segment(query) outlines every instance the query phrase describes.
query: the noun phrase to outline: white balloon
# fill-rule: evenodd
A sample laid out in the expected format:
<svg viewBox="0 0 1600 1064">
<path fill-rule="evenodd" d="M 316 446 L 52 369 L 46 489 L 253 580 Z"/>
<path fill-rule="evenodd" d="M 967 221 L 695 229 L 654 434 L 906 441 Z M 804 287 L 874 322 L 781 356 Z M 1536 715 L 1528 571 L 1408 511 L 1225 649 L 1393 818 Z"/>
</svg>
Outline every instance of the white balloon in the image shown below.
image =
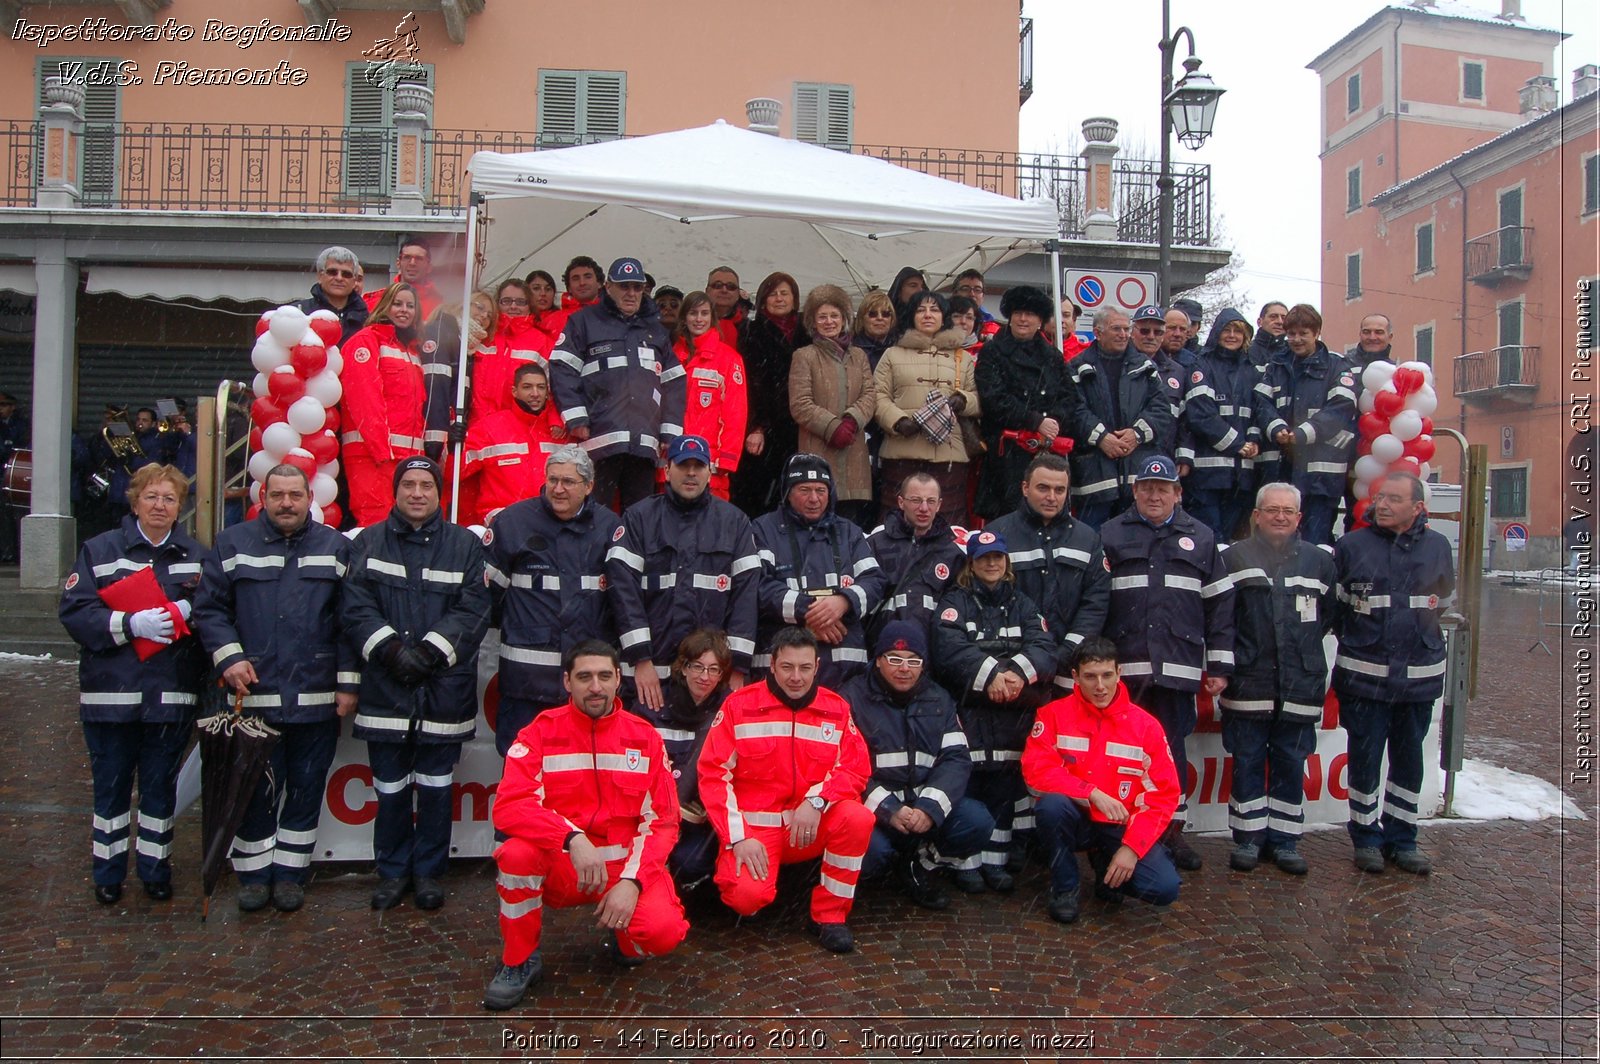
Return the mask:
<svg viewBox="0 0 1600 1064">
<path fill-rule="evenodd" d="M 1375 389 L 1365 389 L 1360 395 L 1358 401 L 1358 409 L 1360 413 L 1369 413 L 1374 410 L 1375 396 Z"/>
<path fill-rule="evenodd" d="M 342 372 L 343 364 L 342 356 L 337 345 L 327 346 L 327 366 L 325 372 L 329 372 L 337 376 Z"/>
<path fill-rule="evenodd" d="M 337 480 L 340 470 L 340 464 L 337 459 L 328 462 L 318 468 L 318 473 Z"/>
<path fill-rule="evenodd" d="M 1362 373 L 1362 381 L 1366 391 L 1376 391 L 1391 380 L 1397 367 L 1392 363 L 1380 359 L 1369 364 Z"/>
<path fill-rule="evenodd" d="M 270 373 L 278 367 L 289 364 L 289 353 L 287 347 L 282 343 L 270 331 L 257 338 L 251 356 L 252 365 L 261 373 Z"/>
<path fill-rule="evenodd" d="M 1382 475 L 1386 468 L 1386 463 L 1370 454 L 1359 458 L 1354 467 L 1354 472 L 1357 480 L 1369 483 Z M 1366 491 L 1357 491 L 1358 497 L 1365 497 Z"/>
<path fill-rule="evenodd" d="M 286 347 L 298 343 L 308 327 L 308 317 L 295 306 L 281 306 L 272 314 L 268 332 L 272 336 L 282 345 Z"/>
<path fill-rule="evenodd" d="M 1429 477 L 1433 474 L 1434 470 L 1431 463 L 1425 462 L 1420 463 L 1418 476 L 1426 483 Z"/>
<path fill-rule="evenodd" d="M 325 523 L 325 518 L 323 514 L 321 506 L 314 503 L 310 508 L 310 515 L 313 521 L 320 524 Z"/>
<path fill-rule="evenodd" d="M 261 500 L 262 480 L 252 480 L 248 490 L 248 496 L 251 504 L 260 504 Z"/>
<path fill-rule="evenodd" d="M 1432 385 L 1425 385 L 1407 397 L 1405 409 L 1416 412 L 1421 417 L 1430 417 L 1436 411 L 1438 404 L 1437 395 Z"/>
<path fill-rule="evenodd" d="M 297 345 L 303 345 L 315 347 L 325 347 L 324 341 L 308 325 L 297 342 Z"/>
<path fill-rule="evenodd" d="M 485 538 L 488 530 L 486 526 L 479 524 L 473 524 L 468 526 L 468 530 L 470 531 L 481 540 Z"/>
<path fill-rule="evenodd" d="M 278 463 L 278 459 L 262 449 L 251 456 L 247 464 L 247 469 L 252 480 L 258 483 L 263 482 L 269 471 Z M 259 498 L 253 498 L 252 501 L 259 501 Z"/>
<path fill-rule="evenodd" d="M 1404 444 L 1400 439 L 1391 433 L 1385 433 L 1374 439 L 1371 448 L 1371 456 L 1383 463 L 1385 467 L 1402 457 L 1404 449 Z"/>
<path fill-rule="evenodd" d="M 300 446 L 302 435 L 284 421 L 270 425 L 263 431 L 262 438 L 263 451 L 271 455 L 276 463 L 291 450 Z"/>
<path fill-rule="evenodd" d="M 1422 432 L 1422 415 L 1414 410 L 1402 410 L 1391 419 L 1390 426 L 1390 432 L 1402 442 L 1408 442 L 1417 438 Z"/>
<path fill-rule="evenodd" d="M 342 395 L 342 386 L 337 375 L 325 370 L 306 381 L 307 396 L 313 398 L 324 408 L 332 408 L 338 404 Z"/>
<path fill-rule="evenodd" d="M 286 419 L 289 425 L 302 436 L 320 432 L 326 416 L 323 404 L 316 398 L 310 395 L 306 395 L 295 401 L 288 409 Z"/>
<path fill-rule="evenodd" d="M 1357 500 L 1363 500 L 1369 497 L 1372 483 L 1370 480 L 1362 480 L 1358 479 L 1354 483 L 1353 487 L 1354 497 Z"/>
<path fill-rule="evenodd" d="M 334 502 L 337 496 L 338 489 L 337 482 L 331 477 L 319 473 L 313 478 L 312 489 L 315 502 L 319 507 L 326 506 Z"/>
<path fill-rule="evenodd" d="M 264 397 L 269 395 L 268 380 L 266 373 L 258 372 L 254 377 L 251 388 L 253 394 L 257 397 Z"/>
</svg>

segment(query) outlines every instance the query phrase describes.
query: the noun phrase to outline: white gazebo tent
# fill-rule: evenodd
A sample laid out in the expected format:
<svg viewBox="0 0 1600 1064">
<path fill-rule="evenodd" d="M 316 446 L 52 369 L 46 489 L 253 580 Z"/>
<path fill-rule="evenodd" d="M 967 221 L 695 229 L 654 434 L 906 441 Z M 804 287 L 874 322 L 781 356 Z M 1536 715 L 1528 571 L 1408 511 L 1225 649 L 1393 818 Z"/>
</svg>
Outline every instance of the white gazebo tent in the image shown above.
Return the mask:
<svg viewBox="0 0 1600 1064">
<path fill-rule="evenodd" d="M 487 211 L 492 222 L 484 250 L 488 280 L 520 275 L 534 264 L 564 264 L 577 254 L 590 254 L 604 263 L 623 254 L 639 258 L 660 283 L 674 282 L 688 291 L 715 266 L 728 263 L 749 280 L 779 269 L 796 276 L 803 293 L 817 283 L 834 282 L 862 293 L 874 284 L 886 285 L 903 265 L 921 268 L 935 286 L 967 267 L 988 268 L 1023 253 L 1050 250 L 1055 305 L 1060 306 L 1059 212 L 1051 199 L 1018 200 L 873 159 L 742 129 L 720 121 L 708 126 L 564 149 L 512 154 L 479 151 L 472 159 L 464 306 L 471 296 L 479 212 Z M 458 391 L 466 386 L 467 342 L 463 330 Z"/>
</svg>

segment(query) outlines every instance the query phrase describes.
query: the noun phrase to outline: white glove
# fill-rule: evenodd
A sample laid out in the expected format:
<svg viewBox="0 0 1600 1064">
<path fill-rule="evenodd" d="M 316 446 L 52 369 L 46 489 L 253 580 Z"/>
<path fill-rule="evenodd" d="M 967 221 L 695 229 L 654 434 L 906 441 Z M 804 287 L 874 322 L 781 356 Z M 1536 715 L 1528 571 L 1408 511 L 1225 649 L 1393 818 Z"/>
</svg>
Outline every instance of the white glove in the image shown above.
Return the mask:
<svg viewBox="0 0 1600 1064">
<path fill-rule="evenodd" d="M 179 600 L 173 604 L 178 610 L 183 619 L 186 623 L 190 620 L 192 613 L 192 603 L 188 600 Z"/>
<path fill-rule="evenodd" d="M 129 630 L 132 636 L 150 640 L 160 643 L 171 643 L 174 630 L 173 622 L 169 613 L 164 607 L 157 607 L 133 613 L 129 619 Z"/>
</svg>

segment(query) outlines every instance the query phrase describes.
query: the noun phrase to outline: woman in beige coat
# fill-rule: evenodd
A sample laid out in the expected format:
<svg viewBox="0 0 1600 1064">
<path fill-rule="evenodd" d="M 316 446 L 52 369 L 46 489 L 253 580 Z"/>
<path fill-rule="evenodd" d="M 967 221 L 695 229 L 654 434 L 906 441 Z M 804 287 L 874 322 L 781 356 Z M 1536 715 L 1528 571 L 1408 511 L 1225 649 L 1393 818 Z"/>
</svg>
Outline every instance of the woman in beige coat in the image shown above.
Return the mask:
<svg viewBox="0 0 1600 1064">
<path fill-rule="evenodd" d="M 902 338 L 881 358 L 875 373 L 877 392 L 876 420 L 888 433 L 880 449 L 883 508 L 893 508 L 901 481 L 913 473 L 929 473 L 938 480 L 941 490 L 941 513 L 953 524 L 963 524 L 967 517 L 968 456 L 957 417 L 972 418 L 980 413 L 972 357 L 962 346 L 965 337 L 951 326 L 945 297 L 933 292 L 922 292 L 901 309 Z"/>
<path fill-rule="evenodd" d="M 828 462 L 833 479 L 836 512 L 860 526 L 872 508 L 872 481 L 865 428 L 874 413 L 877 402 L 874 381 L 866 353 L 850 344 L 849 326 L 852 310 L 850 297 L 837 286 L 823 285 L 811 290 L 805 302 L 801 320 L 813 343 L 794 352 L 789 379 L 789 409 L 799 429 L 798 451 L 820 456 Z"/>
</svg>

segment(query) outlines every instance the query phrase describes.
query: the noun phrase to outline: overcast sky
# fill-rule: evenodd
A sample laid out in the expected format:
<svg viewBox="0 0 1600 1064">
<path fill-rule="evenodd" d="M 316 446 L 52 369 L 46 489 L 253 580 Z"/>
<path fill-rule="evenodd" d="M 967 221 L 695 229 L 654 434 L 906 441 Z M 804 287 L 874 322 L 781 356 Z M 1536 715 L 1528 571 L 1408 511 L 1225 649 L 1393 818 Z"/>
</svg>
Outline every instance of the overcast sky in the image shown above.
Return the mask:
<svg viewBox="0 0 1600 1064">
<path fill-rule="evenodd" d="M 1267 299 L 1317 303 L 1319 295 L 1319 78 L 1306 64 L 1384 5 L 1373 0 L 1327 0 L 1285 3 L 1281 0 L 1172 0 L 1172 22 L 1192 29 L 1203 68 L 1227 92 L 1219 104 L 1215 135 L 1196 153 L 1174 142 L 1174 162 L 1205 162 L 1212 166 L 1214 206 L 1244 267 L 1239 284 L 1252 308 Z M 1160 13 L 1158 0 L 1140 0 L 1131 4 L 1066 3 L 1061 0 L 1026 0 L 1023 13 L 1035 19 L 1035 95 L 1021 110 L 1021 151 L 1045 151 L 1064 144 L 1086 116 L 1106 115 L 1120 121 L 1119 144 L 1148 144 L 1151 159 L 1159 156 Z M 1600 4 L 1589 0 L 1522 0 L 1522 12 L 1528 23 L 1573 34 L 1556 51 L 1553 73 L 1564 104 L 1569 98 L 1573 68 L 1600 59 Z M 1498 0 L 1475 0 L 1475 8 L 1498 13 Z M 1180 43 L 1178 74 L 1188 48 Z"/>
</svg>

